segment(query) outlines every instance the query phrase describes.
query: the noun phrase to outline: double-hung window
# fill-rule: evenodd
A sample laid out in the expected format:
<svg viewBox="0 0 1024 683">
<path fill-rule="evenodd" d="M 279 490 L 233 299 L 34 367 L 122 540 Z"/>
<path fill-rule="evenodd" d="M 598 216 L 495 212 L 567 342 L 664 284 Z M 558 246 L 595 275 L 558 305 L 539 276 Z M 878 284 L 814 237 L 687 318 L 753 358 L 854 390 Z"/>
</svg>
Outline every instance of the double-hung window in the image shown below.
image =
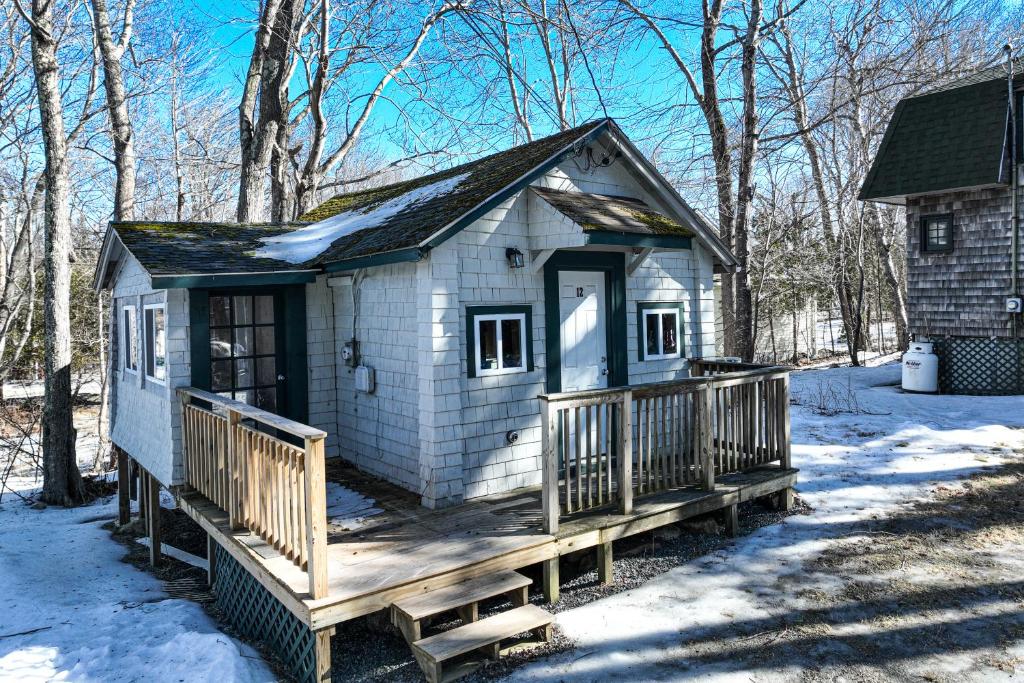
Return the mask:
<svg viewBox="0 0 1024 683">
<path fill-rule="evenodd" d="M 509 306 L 483 306 L 467 308 L 467 316 L 469 363 L 469 377 L 478 377 L 526 372 L 532 369 L 531 310 L 528 305 Z"/>
<path fill-rule="evenodd" d="M 920 220 L 921 242 L 921 252 L 936 253 L 951 252 L 953 248 L 953 218 L 951 214 L 922 216 Z"/>
<path fill-rule="evenodd" d="M 165 306 L 161 303 L 144 305 L 145 364 L 146 376 L 158 382 L 166 382 L 166 319 Z"/>
<path fill-rule="evenodd" d="M 638 303 L 638 324 L 640 336 L 640 359 L 645 361 L 681 358 L 683 353 L 682 326 L 682 304 L 676 302 L 670 303 Z"/>
<path fill-rule="evenodd" d="M 138 334 L 136 322 L 136 308 L 132 305 L 124 305 L 122 309 L 121 321 L 122 325 L 121 336 L 122 358 L 122 365 L 125 370 L 134 373 L 138 371 Z"/>
</svg>

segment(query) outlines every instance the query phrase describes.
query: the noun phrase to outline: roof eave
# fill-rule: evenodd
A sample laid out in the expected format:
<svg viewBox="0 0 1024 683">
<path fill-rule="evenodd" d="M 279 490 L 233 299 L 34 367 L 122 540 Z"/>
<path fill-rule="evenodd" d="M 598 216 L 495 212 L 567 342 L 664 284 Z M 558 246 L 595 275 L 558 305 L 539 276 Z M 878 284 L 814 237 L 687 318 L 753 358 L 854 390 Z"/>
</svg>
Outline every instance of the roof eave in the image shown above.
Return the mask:
<svg viewBox="0 0 1024 683">
<path fill-rule="evenodd" d="M 739 262 L 718 235 L 713 226 L 687 203 L 644 155 L 638 150 L 613 121 L 610 121 L 609 131 L 629 162 L 644 171 L 644 176 L 666 203 L 671 211 L 676 214 L 673 218 L 681 222 L 692 225 L 698 239 L 706 245 L 721 267 L 731 272 L 739 269 Z"/>
<path fill-rule="evenodd" d="M 93 290 L 98 293 L 108 288 L 107 283 L 109 266 L 112 250 L 118 247 L 127 253 L 127 249 L 124 245 L 113 226 L 111 222 L 108 224 L 94 271 L 93 280 Z"/>
</svg>

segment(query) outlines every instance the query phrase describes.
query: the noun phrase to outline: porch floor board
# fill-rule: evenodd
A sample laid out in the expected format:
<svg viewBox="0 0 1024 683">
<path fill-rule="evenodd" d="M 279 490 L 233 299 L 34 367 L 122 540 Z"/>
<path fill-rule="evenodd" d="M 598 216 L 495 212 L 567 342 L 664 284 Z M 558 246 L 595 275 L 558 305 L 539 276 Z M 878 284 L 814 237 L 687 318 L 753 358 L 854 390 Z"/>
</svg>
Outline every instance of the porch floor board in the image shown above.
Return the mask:
<svg viewBox="0 0 1024 683">
<path fill-rule="evenodd" d="M 328 524 L 328 595 L 318 601 L 309 600 L 307 575 L 255 535 L 245 531 L 230 531 L 226 514 L 196 492 L 180 495 L 182 509 L 195 519 L 281 601 L 315 630 L 388 607 L 397 600 L 502 569 L 516 569 L 564 554 L 594 546 L 782 490 L 796 484 L 796 470 L 769 466 L 719 477 L 714 492 L 691 486 L 637 498 L 631 515 L 618 515 L 613 507 L 563 519 L 555 536 L 542 533 L 540 489 L 525 489 L 441 510 L 430 510 L 419 506 L 419 497 L 334 460 L 327 466 L 327 478 L 372 499 L 382 512 L 369 518 L 355 531 Z"/>
</svg>

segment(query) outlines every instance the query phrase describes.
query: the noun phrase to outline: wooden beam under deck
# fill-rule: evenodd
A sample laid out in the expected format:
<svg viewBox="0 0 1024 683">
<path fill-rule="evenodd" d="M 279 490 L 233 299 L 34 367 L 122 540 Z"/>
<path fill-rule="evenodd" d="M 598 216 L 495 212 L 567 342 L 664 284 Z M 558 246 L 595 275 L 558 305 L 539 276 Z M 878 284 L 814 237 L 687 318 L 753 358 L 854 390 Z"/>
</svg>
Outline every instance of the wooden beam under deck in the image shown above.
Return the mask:
<svg viewBox="0 0 1024 683">
<path fill-rule="evenodd" d="M 201 526 L 283 604 L 314 631 L 389 607 L 397 600 L 504 569 L 515 569 L 556 559 L 564 554 L 605 545 L 626 537 L 751 500 L 791 489 L 796 484 L 797 470 L 768 466 L 742 473 L 720 476 L 713 492 L 694 486 L 636 498 L 631 514 L 621 515 L 613 507 L 584 516 L 563 518 L 556 536 L 542 533 L 539 490 L 518 491 L 495 499 L 484 499 L 441 511 L 420 510 L 417 515 L 405 510 L 356 531 L 330 534 L 328 549 L 328 584 L 326 598 L 310 600 L 308 576 L 252 533 L 231 530 L 227 514 L 195 492 L 180 495 L 181 508 Z"/>
</svg>

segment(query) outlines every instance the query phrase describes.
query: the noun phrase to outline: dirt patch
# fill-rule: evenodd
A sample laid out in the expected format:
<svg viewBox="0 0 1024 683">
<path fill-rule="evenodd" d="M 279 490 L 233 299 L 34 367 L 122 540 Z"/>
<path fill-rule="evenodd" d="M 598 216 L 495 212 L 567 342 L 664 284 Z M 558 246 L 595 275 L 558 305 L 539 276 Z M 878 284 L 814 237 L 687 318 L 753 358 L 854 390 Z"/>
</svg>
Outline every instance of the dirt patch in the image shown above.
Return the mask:
<svg viewBox="0 0 1024 683">
<path fill-rule="evenodd" d="M 1024 671 L 1020 642 L 1024 635 L 1024 464 L 1013 464 L 975 475 L 961 485 L 936 487 L 933 499 L 908 506 L 903 512 L 853 529 L 806 565 L 798 586 L 778 586 L 778 593 L 786 597 L 764 614 L 748 615 L 741 622 L 710 631 L 684 644 L 689 659 L 727 666 L 729 670 L 747 672 L 751 680 L 858 681 L 920 680 L 935 681 L 983 680 Z"/>
</svg>

